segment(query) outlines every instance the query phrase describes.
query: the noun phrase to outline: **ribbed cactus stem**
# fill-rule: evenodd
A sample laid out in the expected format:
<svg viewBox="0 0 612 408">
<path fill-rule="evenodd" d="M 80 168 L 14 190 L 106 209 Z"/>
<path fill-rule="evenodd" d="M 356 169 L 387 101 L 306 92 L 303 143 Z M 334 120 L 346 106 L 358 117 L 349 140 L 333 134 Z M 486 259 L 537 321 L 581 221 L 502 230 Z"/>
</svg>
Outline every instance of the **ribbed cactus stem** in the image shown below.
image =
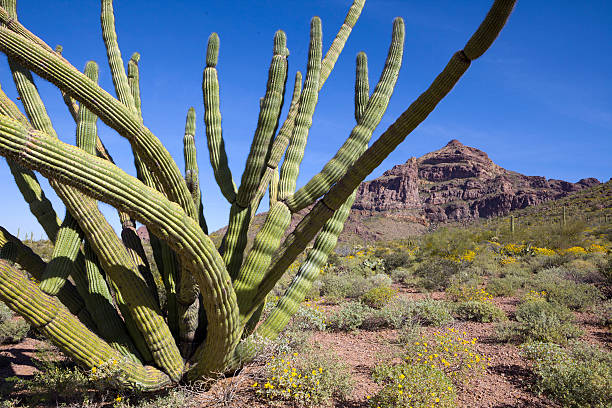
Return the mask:
<svg viewBox="0 0 612 408">
<path fill-rule="evenodd" d="M 195 208 L 180 171 L 168 152 L 157 138 L 145 127 L 140 124 L 139 118 L 120 102 L 115 99 L 55 53 L 46 49 L 3 27 L 0 27 L 0 50 L 12 58 L 17 58 L 30 69 L 72 95 L 75 99 L 93 111 L 102 121 L 122 135 L 129 139 L 147 165 L 154 170 L 170 199 L 180 204 L 183 209 L 192 217 L 196 216 Z"/>
<path fill-rule="evenodd" d="M 139 80 L 139 69 L 138 64 L 140 59 L 140 55 L 138 52 L 134 52 L 131 57 L 128 63 L 128 83 L 133 100 L 135 109 L 138 115 L 142 118 L 141 103 L 140 91 Z"/>
<path fill-rule="evenodd" d="M 89 330 L 53 297 L 46 295 L 22 274 L 5 262 L 0 260 L 0 299 L 5 302 L 8 306 L 26 319 L 32 326 L 37 328 L 55 344 L 78 363 L 88 369 L 105 364 L 112 366 L 116 365 L 123 375 L 118 376 L 119 386 L 146 391 L 154 391 L 165 387 L 171 383 L 168 376 L 155 368 L 139 364 L 125 359 L 105 342 Z"/>
<path fill-rule="evenodd" d="M 303 90 L 300 97 L 298 111 L 296 116 L 295 123 L 288 148 L 285 154 L 285 159 L 281 168 L 279 186 L 279 199 L 284 200 L 294 192 L 299 172 L 299 167 L 303 158 L 305 148 L 309 130 L 312 124 L 312 119 L 318 99 L 318 93 L 321 70 L 322 42 L 322 34 L 321 21 L 318 17 L 314 17 L 311 21 L 309 52 L 306 77 Z"/>
<path fill-rule="evenodd" d="M 181 347 L 181 352 L 183 356 L 190 356 L 194 349 L 195 333 L 197 329 L 199 310 L 199 304 L 198 300 L 199 292 L 192 273 L 183 264 L 180 275 L 177 301 L 177 305 L 179 329 L 179 336 Z M 196 121 L 195 109 L 192 107 L 188 110 L 183 141 L 186 180 L 199 214 L 199 220 L 202 230 L 207 234 L 207 228 L 203 213 L 199 180 L 199 170 L 197 162 L 195 141 Z"/>
<path fill-rule="evenodd" d="M 355 92 L 355 118 L 358 124 L 366 109 L 369 98 L 369 81 L 368 74 L 367 55 L 363 52 L 359 52 L 356 59 L 356 69 Z"/>
<path fill-rule="evenodd" d="M 342 232 L 345 222 L 349 214 L 356 195 L 356 190 L 343 205 L 333 215 L 325 224 L 315 241 L 313 247 L 300 267 L 297 274 L 271 313 L 262 324 L 258 327 L 256 335 L 260 335 L 270 339 L 275 337 L 286 325 L 301 303 L 327 260 L 329 253 L 335 248 L 339 234 Z M 360 121 L 368 103 L 369 97 L 369 86 L 367 60 L 366 54 L 362 52 L 357 55 L 356 68 L 355 91 L 355 121 Z M 364 138 L 361 142 L 360 154 L 367 148 L 369 138 Z M 242 349 L 241 353 L 246 352 Z"/>
<path fill-rule="evenodd" d="M 515 219 L 514 215 L 511 215 L 510 220 L 510 230 L 511 234 L 514 234 L 515 230 Z"/>
<path fill-rule="evenodd" d="M 223 139 L 220 106 L 219 85 L 216 67 L 219 50 L 219 38 L 216 33 L 212 33 L 208 40 L 206 59 L 207 66 L 204 71 L 202 85 L 205 111 L 204 118 L 206 129 L 206 134 L 211 166 L 212 166 L 215 179 L 223 195 L 229 203 L 234 203 L 236 197 L 237 189 L 233 180 L 231 170 L 229 169 L 227 156 Z"/>
<path fill-rule="evenodd" d="M 255 194 L 263 173 L 269 148 L 280 117 L 287 74 L 286 36 L 284 32 L 279 30 L 275 33 L 273 51 L 273 56 L 269 71 L 266 93 L 261 107 L 257 126 L 249 154 L 247 158 L 245 168 L 237 195 L 236 201 L 239 206 L 244 208 L 249 205 Z"/>
<path fill-rule="evenodd" d="M 402 18 L 396 18 L 393 23 L 392 38 L 384 68 L 380 78 L 364 112 L 351 134 L 332 159 L 324 166 L 322 170 L 286 201 L 293 214 L 310 205 L 330 188 L 344 173 L 361 152 L 362 140 L 369 140 L 375 129 L 382 119 L 387 107 L 397 80 L 402 61 L 405 30 Z"/>
<path fill-rule="evenodd" d="M 152 233 L 163 237 L 182 258 L 183 262 L 194 265 L 193 270 L 198 283 L 209 322 L 205 343 L 200 347 L 199 372 L 218 369 L 226 362 L 218 356 L 226 356 L 236 345 L 239 338 L 236 299 L 229 277 L 221 259 L 212 242 L 192 219 L 186 216 L 178 205 L 169 201 L 158 192 L 147 187 L 120 169 L 104 160 L 89 156 L 85 158 L 78 149 L 38 132 L 29 130 L 16 121 L 0 116 L 0 153 L 39 171 L 47 177 L 54 175 L 63 182 L 71 184 L 87 194 L 126 212 L 145 225 Z M 102 172 L 109 176 L 104 184 L 100 183 L 99 176 Z M 34 151 L 55 153 L 51 157 L 47 154 L 34 154 Z"/>
<path fill-rule="evenodd" d="M 272 189 L 271 181 L 275 172 L 280 180 L 278 165 L 288 145 L 294 127 L 299 105 L 299 101 L 302 89 L 302 75 L 300 71 L 297 71 L 295 77 L 292 98 L 288 114 L 286 119 L 280 129 L 277 136 L 274 140 L 270 150 L 266 165 L 266 169 L 258 188 L 255 197 L 253 198 L 251 206 L 255 213 L 261 200 L 265 194 L 269 185 Z M 278 179 L 274 188 L 276 191 L 276 199 L 278 199 L 279 181 Z"/>
<path fill-rule="evenodd" d="M 0 226 L 0 258 L 18 264 L 34 278 L 39 281 L 47 265 L 38 255 L 33 252 L 31 248 L 22 243 L 19 239 L 11 234 L 4 228 Z M 68 282 L 57 295 L 59 300 L 69 309 L 71 313 L 79 317 L 80 320 L 89 327 L 96 327 L 85 307 L 83 300 L 72 283 Z"/>
<path fill-rule="evenodd" d="M 333 69 L 338 58 L 343 49 L 346 42 L 350 34 L 360 15 L 365 3 L 365 0 L 354 0 L 337 35 L 333 41 L 322 62 L 321 72 L 319 82 L 319 92 Z"/>
<path fill-rule="evenodd" d="M 274 253 L 278 248 L 282 239 L 283 235 L 291 220 L 291 214 L 286 205 L 281 202 L 277 202 L 270 210 L 262 227 L 258 232 L 255 238 L 253 246 L 234 281 L 234 289 L 237 295 L 239 308 L 241 312 L 241 319 L 244 315 L 243 310 L 247 310 L 256 294 L 257 288 L 264 276 L 264 273 L 268 268 Z"/>
<path fill-rule="evenodd" d="M 264 174 L 266 160 L 275 130 L 278 124 L 282 106 L 287 74 L 286 37 L 285 33 L 279 30 L 275 33 L 272 60 L 269 70 L 266 92 L 261 107 L 257 126 L 235 201 L 232 205 L 227 233 L 224 238 L 223 247 L 223 255 L 230 275 L 234 280 L 242 264 L 246 240 L 242 235 L 247 231 L 253 212 L 250 207 L 251 201 L 255 196 L 260 182 Z"/>
<path fill-rule="evenodd" d="M 131 110 L 136 112 L 136 108 L 134 104 L 134 99 L 129 84 L 120 50 L 118 44 L 115 26 L 115 19 L 112 0 L 101 0 L 101 19 L 102 33 L 107 52 L 107 57 L 109 64 L 112 78 L 118 100 Z"/>
</svg>

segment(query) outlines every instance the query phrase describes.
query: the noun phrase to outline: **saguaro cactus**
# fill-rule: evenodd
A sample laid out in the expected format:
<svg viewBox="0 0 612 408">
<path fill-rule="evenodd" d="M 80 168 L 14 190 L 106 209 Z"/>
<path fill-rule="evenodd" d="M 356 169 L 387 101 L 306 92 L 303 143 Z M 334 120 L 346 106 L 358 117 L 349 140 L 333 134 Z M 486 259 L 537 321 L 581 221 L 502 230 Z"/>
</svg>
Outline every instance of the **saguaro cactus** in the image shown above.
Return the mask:
<svg viewBox="0 0 612 408">
<path fill-rule="evenodd" d="M 21 194 L 55 246 L 51 261 L 46 263 L 9 232 L 0 227 L 0 298 L 86 369 L 115 359 L 119 364 L 118 386 L 152 391 L 185 379 L 196 379 L 239 367 L 254 356 L 258 339 L 275 337 L 298 307 L 336 243 L 354 199 L 357 186 L 429 114 L 466 71 L 472 61 L 484 53 L 494 41 L 514 7 L 514 0 L 495 0 L 480 27 L 431 84 L 369 148 L 369 140 L 383 116 L 396 83 L 403 55 L 404 23 L 400 17 L 394 21 L 388 55 L 378 83 L 370 95 L 366 54 L 358 54 L 355 87 L 355 125 L 346 141 L 318 174 L 296 191 L 298 174 L 319 94 L 363 8 L 365 0 L 355 0 L 327 53 L 323 56 L 321 19 L 312 18 L 306 75 L 296 72 L 288 116 L 280 123 L 288 75 L 286 35 L 280 30 L 275 34 L 266 92 L 260 103 L 259 118 L 240 184 L 236 184 L 229 167 L 222 129 L 217 65 L 221 41 L 215 32 L 209 38 L 203 77 L 204 123 L 214 178 L 231 207 L 227 231 L 218 250 L 209 238 L 204 216 L 200 188 L 201 175 L 196 159 L 196 109 L 188 108 L 184 139 L 184 175 L 157 137 L 143 124 L 139 84 L 139 53 L 134 54 L 125 68 L 117 40 L 112 0 L 101 0 L 102 31 L 117 99 L 97 85 L 97 64 L 90 62 L 82 73 L 30 31 L 18 21 L 15 0 L 0 0 L 0 51 L 6 54 L 26 115 L 0 90 L 0 154 L 6 158 Z M 77 126 L 75 146 L 59 141 L 35 85 L 31 71 L 58 87 Z M 97 133 L 98 118 L 131 142 L 138 177 L 133 178 L 116 166 Z M 265 320 L 258 322 L 266 296 L 311 240 L 315 241 L 291 284 Z M 135 221 L 147 226 L 160 278 L 155 280 L 135 230 Z M 60 221 L 32 171 L 46 177 L 66 206 L 66 216 Z M 247 230 L 267 190 L 271 207 L 248 252 Z M 119 237 L 97 208 L 97 199 L 116 208 L 123 230 Z M 291 221 L 298 211 L 314 204 L 312 210 L 290 231 Z"/>
</svg>

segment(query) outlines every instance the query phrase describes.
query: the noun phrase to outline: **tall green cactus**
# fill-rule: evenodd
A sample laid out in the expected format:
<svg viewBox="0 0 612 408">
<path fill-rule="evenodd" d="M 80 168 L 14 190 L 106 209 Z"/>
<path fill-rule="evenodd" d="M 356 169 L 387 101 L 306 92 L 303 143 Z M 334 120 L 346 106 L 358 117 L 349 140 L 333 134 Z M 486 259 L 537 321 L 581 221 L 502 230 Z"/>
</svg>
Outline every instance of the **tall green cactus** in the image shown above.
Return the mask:
<svg viewBox="0 0 612 408">
<path fill-rule="evenodd" d="M 78 363 L 87 368 L 115 360 L 120 370 L 116 385 L 148 391 L 234 369 L 254 357 L 258 337 L 275 337 L 292 316 L 335 245 L 354 200 L 357 186 L 429 114 L 469 67 L 471 61 L 483 54 L 496 38 L 514 7 L 514 0 L 496 0 L 478 30 L 429 87 L 369 148 L 369 142 L 388 105 L 401 66 L 405 24 L 400 17 L 393 22 L 391 43 L 381 77 L 370 96 L 366 54 L 357 55 L 355 90 L 355 126 L 341 148 L 317 175 L 296 191 L 298 173 L 320 93 L 364 7 L 364 0 L 355 0 L 324 58 L 320 18 L 312 18 L 305 81 L 297 71 L 287 117 L 279 122 L 288 88 L 287 39 L 281 30 L 275 34 L 265 96 L 261 100 L 257 126 L 239 186 L 234 183 L 223 138 L 217 65 L 220 41 L 215 32 L 209 38 L 202 84 L 206 138 L 215 181 L 231 206 L 227 231 L 218 250 L 209 238 L 202 208 L 199 167 L 196 158 L 196 109 L 188 109 L 184 139 L 184 175 L 156 136 L 143 124 L 139 77 L 139 54 L 135 52 L 125 68 L 117 39 L 112 0 L 101 0 L 102 32 L 117 99 L 97 85 L 97 64 L 88 62 L 84 75 L 74 67 L 18 21 L 15 0 L 0 0 L 0 51 L 6 54 L 26 115 L 22 114 L 0 89 L 0 154 L 6 158 L 24 199 L 54 245 L 52 260 L 46 263 L 0 226 L 0 299 L 36 327 Z M 59 140 L 34 83 L 33 72 L 58 87 L 77 126 L 75 147 Z M 131 142 L 138 178 L 132 177 L 116 166 L 97 134 L 98 118 Z M 314 244 L 292 283 L 265 320 L 258 325 L 266 295 L 313 238 Z M 149 229 L 154 257 L 167 295 L 161 304 L 157 285 L 134 227 L 137 220 Z M 248 229 L 265 193 L 269 191 L 270 209 L 250 251 L 246 251 Z M 61 222 L 41 189 L 33 170 L 47 178 L 66 206 L 66 215 Z M 119 237 L 97 208 L 97 200 L 116 207 L 123 229 Z M 315 203 L 311 211 L 290 231 L 291 220 L 298 211 Z M 25 272 L 18 271 L 12 263 L 18 263 Z"/>
</svg>

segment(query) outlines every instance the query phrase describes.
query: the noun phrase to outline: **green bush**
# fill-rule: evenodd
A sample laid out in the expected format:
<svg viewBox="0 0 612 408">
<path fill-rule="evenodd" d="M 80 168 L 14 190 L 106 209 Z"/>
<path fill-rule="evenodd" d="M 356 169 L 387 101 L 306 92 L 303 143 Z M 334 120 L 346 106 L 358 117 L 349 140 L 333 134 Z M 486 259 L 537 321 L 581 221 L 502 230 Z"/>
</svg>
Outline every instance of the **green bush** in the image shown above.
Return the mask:
<svg viewBox="0 0 612 408">
<path fill-rule="evenodd" d="M 524 345 L 522 349 L 522 355 L 533 361 L 535 372 L 538 377 L 537 385 L 540 391 L 545 392 L 564 406 L 581 408 L 594 407 L 612 407 L 612 353 L 601 350 L 594 346 L 583 343 L 574 343 L 567 350 L 557 345 L 548 343 L 534 343 Z"/>
<path fill-rule="evenodd" d="M 374 309 L 367 313 L 361 326 L 359 326 L 365 330 L 374 330 L 386 328 L 392 328 L 396 329 L 416 324 L 412 314 L 412 303 L 403 299 L 395 298 L 381 309 Z"/>
<path fill-rule="evenodd" d="M 592 312 L 595 316 L 597 324 L 601 326 L 605 327 L 612 330 L 612 300 L 608 300 L 593 307 Z"/>
<path fill-rule="evenodd" d="M 451 278 L 459 271 L 460 265 L 457 263 L 451 260 L 438 257 L 432 257 L 421 262 L 416 268 L 414 273 L 419 279 L 419 285 L 428 290 L 442 290 L 449 286 Z"/>
<path fill-rule="evenodd" d="M 391 273 L 391 278 L 393 282 L 405 285 L 415 284 L 416 282 L 412 270 L 406 268 L 400 267 L 401 268 L 394 269 Z"/>
<path fill-rule="evenodd" d="M 37 369 L 30 378 L 19 379 L 16 386 L 20 394 L 24 396 L 28 403 L 37 406 L 50 403 L 55 406 L 61 403 L 76 403 L 80 406 L 89 406 L 95 402 L 108 402 L 109 394 L 114 396 L 121 391 L 117 386 L 121 373 L 118 369 L 123 362 L 115 360 L 101 362 L 90 370 L 81 369 L 67 359 L 57 358 L 56 350 L 43 348 L 36 351 L 33 362 Z"/>
<path fill-rule="evenodd" d="M 419 364 L 415 365 L 403 363 L 393 366 L 383 364 L 376 367 L 373 375 L 377 383 L 382 384 L 383 388 L 372 398 L 368 396 L 370 407 L 391 408 L 419 408 L 432 407 L 451 408 L 455 407 L 456 392 L 452 382 L 438 367 L 427 364 Z"/>
<path fill-rule="evenodd" d="M 30 329 L 29 325 L 22 317 L 15 318 L 13 313 L 4 303 L 0 302 L 0 344 L 9 344 L 18 343 L 26 337 Z"/>
<path fill-rule="evenodd" d="M 502 276 L 491 278 L 487 284 L 486 290 L 494 296 L 511 296 L 515 295 L 517 291 L 526 287 L 528 282 L 533 276 L 530 272 L 522 268 L 515 267 L 505 272 Z"/>
<path fill-rule="evenodd" d="M 328 327 L 333 330 L 340 331 L 353 331 L 358 329 L 363 323 L 365 319 L 373 310 L 372 308 L 359 302 L 346 302 L 340 306 L 339 310 L 332 314 L 330 318 Z"/>
<path fill-rule="evenodd" d="M 527 300 L 518 306 L 516 313 L 516 318 L 519 324 L 514 326 L 514 334 L 522 341 L 534 341 L 551 342 L 564 344 L 569 339 L 575 338 L 582 335 L 582 331 L 576 326 L 572 324 L 573 316 L 570 310 L 561 305 L 554 305 L 542 299 Z"/>
<path fill-rule="evenodd" d="M 344 399 L 350 394 L 352 386 L 348 369 L 338 358 L 327 350 L 323 350 L 319 348 L 306 349 L 303 353 L 292 353 L 273 356 L 264 367 L 263 371 L 250 386 L 260 398 L 266 400 L 280 400 L 289 401 L 304 406 L 320 406 L 328 402 L 331 398 Z"/>
<path fill-rule="evenodd" d="M 592 305 L 602 297 L 600 291 L 593 285 L 586 283 L 578 283 L 562 278 L 568 271 L 564 268 L 552 268 L 538 273 L 533 281 L 529 284 L 535 291 L 546 292 L 546 298 L 549 302 L 565 306 L 573 310 L 582 310 Z"/>
<path fill-rule="evenodd" d="M 453 317 L 446 303 L 442 301 L 437 301 L 429 298 L 419 301 L 413 302 L 411 306 L 411 314 L 413 319 L 417 321 L 422 325 L 439 326 L 445 325 L 453 322 Z"/>
<path fill-rule="evenodd" d="M 369 290 L 361 296 L 360 300 L 366 305 L 376 309 L 380 309 L 389 303 L 397 294 L 397 290 L 388 286 L 376 286 Z"/>
<path fill-rule="evenodd" d="M 507 319 L 505 313 L 498 307 L 491 302 L 473 301 L 459 302 L 455 308 L 455 313 L 458 319 L 463 320 L 480 322 L 484 323 L 501 321 Z"/>
<path fill-rule="evenodd" d="M 385 265 L 386 271 L 390 272 L 395 270 L 401 268 L 409 267 L 411 263 L 413 258 L 409 254 L 405 252 L 391 252 L 393 253 L 381 255 L 381 257 Z"/>
<path fill-rule="evenodd" d="M 316 305 L 307 304 L 309 305 L 301 305 L 292 318 L 291 325 L 292 330 L 300 331 L 317 330 L 321 331 L 326 329 L 326 318 L 325 313 Z"/>
</svg>

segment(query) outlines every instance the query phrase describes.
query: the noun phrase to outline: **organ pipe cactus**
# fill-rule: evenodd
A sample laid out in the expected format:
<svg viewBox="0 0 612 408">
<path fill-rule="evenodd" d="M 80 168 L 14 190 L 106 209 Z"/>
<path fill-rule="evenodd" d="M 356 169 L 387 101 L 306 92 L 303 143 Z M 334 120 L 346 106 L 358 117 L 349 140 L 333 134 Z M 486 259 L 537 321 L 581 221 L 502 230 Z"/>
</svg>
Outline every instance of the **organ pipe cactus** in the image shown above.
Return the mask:
<svg viewBox="0 0 612 408">
<path fill-rule="evenodd" d="M 215 32 L 209 38 L 203 75 L 204 127 L 214 177 L 224 198 L 231 204 L 227 231 L 218 249 L 209 238 L 203 211 L 196 151 L 202 144 L 196 134 L 196 110 L 188 108 L 184 138 L 185 173 L 181 171 L 160 141 L 143 123 L 139 84 L 139 53 L 135 53 L 125 67 L 117 41 L 112 0 L 101 0 L 102 31 L 117 99 L 97 85 L 97 65 L 90 61 L 82 74 L 61 56 L 61 47 L 54 50 L 18 22 L 15 0 L 0 0 L 0 49 L 7 57 L 26 115 L 0 90 L 0 154 L 6 158 L 21 194 L 55 246 L 51 260 L 46 263 L 6 230 L 0 227 L 0 298 L 77 362 L 88 369 L 115 359 L 119 368 L 118 386 L 149 391 L 235 369 L 254 358 L 260 338 L 276 337 L 295 312 L 336 243 L 354 199 L 357 186 L 429 114 L 466 71 L 472 61 L 484 53 L 499 34 L 513 8 L 514 0 L 496 0 L 479 28 L 422 95 L 368 148 L 369 142 L 389 103 L 402 61 L 405 23 L 398 17 L 393 23 L 392 37 L 383 71 L 371 95 L 365 53 L 358 54 L 355 87 L 355 125 L 345 143 L 317 175 L 296 191 L 298 174 L 319 94 L 364 6 L 364 0 L 355 0 L 329 50 L 324 55 L 321 20 L 316 17 L 311 20 L 309 52 L 304 83 L 300 71 L 296 74 L 290 100 L 288 96 L 287 38 L 281 30 L 275 34 L 266 92 L 260 103 L 259 118 L 240 184 L 236 184 L 229 167 L 222 129 L 217 64 L 220 54 L 220 39 Z M 59 141 L 34 83 L 32 72 L 58 87 L 77 125 L 75 146 Z M 98 119 L 130 141 L 138 176 L 133 178 L 116 166 L 96 132 Z M 311 240 L 315 240 L 292 283 L 264 321 L 259 321 L 266 296 Z M 136 220 L 147 227 L 160 277 L 155 280 L 135 230 Z M 60 221 L 32 171 L 46 177 L 66 206 L 64 220 Z M 248 252 L 247 232 L 262 198 L 269 191 L 270 209 Z M 123 230 L 119 237 L 98 209 L 97 200 L 117 208 Z M 290 222 L 301 209 L 315 205 L 293 230 Z M 285 98 L 290 104 L 286 118 L 280 122 Z"/>
</svg>

